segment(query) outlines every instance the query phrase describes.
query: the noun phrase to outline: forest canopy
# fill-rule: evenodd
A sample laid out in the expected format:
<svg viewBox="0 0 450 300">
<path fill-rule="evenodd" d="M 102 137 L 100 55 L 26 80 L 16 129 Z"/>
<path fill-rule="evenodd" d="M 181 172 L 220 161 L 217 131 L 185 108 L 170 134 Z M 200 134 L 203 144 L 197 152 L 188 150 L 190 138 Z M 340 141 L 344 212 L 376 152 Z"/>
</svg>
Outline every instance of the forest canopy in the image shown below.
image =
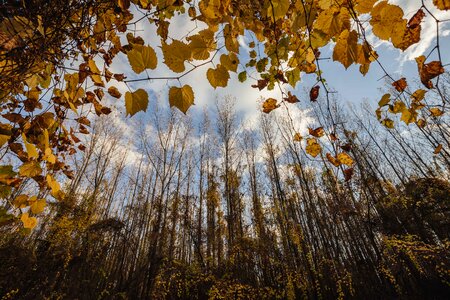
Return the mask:
<svg viewBox="0 0 450 300">
<path fill-rule="evenodd" d="M 418 1 L 414 11 L 404 11 L 398 1 L 353 0 L 1 0 L 0 5 L 0 251 L 0 263 L 11 269 L 0 277 L 0 296 L 26 298 L 68 297 L 71 289 L 81 298 L 250 298 L 254 295 L 269 298 L 370 298 L 377 289 L 384 289 L 384 297 L 412 296 L 433 297 L 426 290 L 435 289 L 437 295 L 448 295 L 448 222 L 450 155 L 448 114 L 450 78 L 446 70 L 444 29 L 449 18 L 439 19 L 435 13 L 450 10 L 449 0 Z M 376 68 L 382 70 L 385 85 L 375 107 L 345 108 L 334 97 L 336 92 L 324 76 L 324 63 L 329 61 L 347 68 L 355 65 L 363 77 Z M 189 76 L 208 83 L 215 91 L 228 88 L 234 77 L 263 97 L 253 127 L 246 126 L 230 98 L 210 103 L 215 112 L 198 117 L 190 115 L 199 87 L 188 83 Z M 423 23 L 428 20 L 435 27 L 431 50 L 416 57 L 413 78 L 387 72 L 376 46 L 381 43 L 403 52 L 425 41 Z M 114 112 L 122 109 L 134 129 L 120 134 Z M 54 294 L 46 294 L 37 283 L 35 289 L 14 282 L 39 280 L 52 283 Z M 45 271 L 34 279 L 15 274 L 21 268 Z M 24 266 L 13 260 L 14 248 L 35 254 L 23 256 Z M 156 81 L 165 83 L 164 94 L 158 98 L 150 88 Z M 165 100 L 173 110 L 166 112 L 156 102 Z M 133 153 L 131 162 L 126 161 L 121 152 Z M 373 289 L 362 291 L 365 280 L 373 285 Z M 276 91 L 278 96 L 264 97 L 266 91 Z M 86 274 L 94 283 L 83 282 Z"/>
</svg>

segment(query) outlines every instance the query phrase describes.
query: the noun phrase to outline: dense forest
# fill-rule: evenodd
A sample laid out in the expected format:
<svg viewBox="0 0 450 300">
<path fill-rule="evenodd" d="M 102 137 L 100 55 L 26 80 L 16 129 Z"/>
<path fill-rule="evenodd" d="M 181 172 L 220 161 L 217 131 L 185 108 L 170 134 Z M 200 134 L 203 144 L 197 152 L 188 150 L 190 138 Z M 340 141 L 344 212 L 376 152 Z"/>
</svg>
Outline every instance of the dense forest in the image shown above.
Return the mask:
<svg viewBox="0 0 450 300">
<path fill-rule="evenodd" d="M 450 0 L 387 1 L 379 0 L 0 0 L 0 299 L 450 299 L 450 83 L 448 46 Z M 367 82 L 366 99 L 345 99 L 354 88 L 355 73 Z M 346 81 L 345 95 L 328 80 L 331 76 Z M 255 104 L 251 111 L 243 102 Z M 251 93 L 241 93 L 246 85 Z"/>
<path fill-rule="evenodd" d="M 295 133 L 291 117 L 287 113 L 262 115 L 250 123 L 239 116 L 234 107 L 235 99 L 218 100 L 214 112 L 205 112 L 200 121 L 155 106 L 143 126 L 135 126 L 134 139 L 124 137 L 131 133 L 119 125 L 113 126 L 106 116 L 93 125 L 94 133 L 87 142 L 87 149 L 71 163 L 75 172 L 74 179 L 66 181 L 63 186 L 67 199 L 50 203 L 37 229 L 28 235 L 16 235 L 15 224 L 2 224 L 0 250 L 0 291 L 6 299 L 269 299 L 395 299 L 443 299 L 449 296 L 449 217 L 450 183 L 448 179 L 450 156 L 446 150 L 432 154 L 438 143 L 449 143 L 448 119 L 443 119 L 422 130 L 407 128 L 385 129 L 365 107 L 348 110 L 334 106 L 333 118 L 339 125 L 336 137 L 354 158 L 354 166 L 346 171 L 319 159 L 311 159 L 292 137 Z M 322 106 L 317 106 L 295 120 L 318 120 L 323 127 L 330 122 L 329 112 Z M 25 183 L 10 196 L 16 198 L 28 188 Z"/>
</svg>

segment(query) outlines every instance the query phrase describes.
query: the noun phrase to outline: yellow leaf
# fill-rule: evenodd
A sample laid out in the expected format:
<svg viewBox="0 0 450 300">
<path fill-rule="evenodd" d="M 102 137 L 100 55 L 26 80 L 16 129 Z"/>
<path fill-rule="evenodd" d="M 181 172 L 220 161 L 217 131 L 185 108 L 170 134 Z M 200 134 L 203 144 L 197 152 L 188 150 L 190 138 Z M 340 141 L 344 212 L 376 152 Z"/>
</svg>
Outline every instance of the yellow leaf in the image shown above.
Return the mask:
<svg viewBox="0 0 450 300">
<path fill-rule="evenodd" d="M 60 184 L 49 174 L 47 174 L 46 178 L 47 186 L 50 187 L 51 191 L 51 193 L 55 198 L 59 198 L 57 197 L 60 193 Z"/>
<path fill-rule="evenodd" d="M 207 70 L 207 78 L 210 83 L 214 88 L 221 87 L 226 87 L 229 79 L 230 77 L 228 72 L 226 68 L 220 64 L 218 64 L 215 70 L 211 68 Z"/>
<path fill-rule="evenodd" d="M 344 152 L 342 152 L 337 155 L 337 157 L 338 161 L 342 164 L 344 164 L 350 167 L 352 166 L 354 162 L 352 158 L 346 153 Z"/>
<path fill-rule="evenodd" d="M 386 127 L 389 128 L 394 128 L 394 124 L 393 120 L 389 119 L 385 119 L 383 120 L 382 120 L 381 124 Z"/>
<path fill-rule="evenodd" d="M 42 172 L 42 170 L 39 163 L 35 161 L 31 161 L 29 162 L 25 162 L 19 169 L 19 175 L 27 177 L 32 177 L 40 175 Z"/>
<path fill-rule="evenodd" d="M 148 104 L 149 98 L 148 100 L 148 95 L 146 91 L 142 89 L 139 89 L 132 93 L 128 92 L 126 92 L 125 96 L 125 100 L 126 114 L 132 116 L 138 112 L 142 111 L 146 111 Z"/>
<path fill-rule="evenodd" d="M 267 16 L 273 20 L 277 20 L 285 17 L 290 5 L 290 1 L 288 0 L 273 0 L 265 2 L 268 4 L 267 10 Z"/>
<path fill-rule="evenodd" d="M 417 113 L 415 110 L 409 109 L 404 109 L 402 112 L 401 120 L 407 124 L 414 123 L 416 122 Z"/>
<path fill-rule="evenodd" d="M 27 207 L 28 198 L 30 198 L 27 195 L 23 194 L 19 195 L 13 200 L 13 202 L 14 206 L 18 208 L 23 208 Z"/>
<path fill-rule="evenodd" d="M 55 164 L 56 162 L 56 158 L 53 154 L 51 148 L 46 148 L 45 150 L 43 159 L 47 161 L 52 164 Z"/>
<path fill-rule="evenodd" d="M 443 111 L 438 108 L 434 107 L 435 108 L 430 108 L 429 110 L 432 115 L 432 116 L 437 117 L 441 116 L 445 113 Z"/>
<path fill-rule="evenodd" d="M 307 144 L 305 149 L 307 153 L 314 157 L 315 157 L 321 152 L 322 148 L 318 142 L 315 138 L 308 138 L 307 140 Z"/>
<path fill-rule="evenodd" d="M 133 70 L 136 74 L 140 74 L 142 72 L 147 69 L 155 69 L 157 65 L 157 58 L 156 54 L 154 50 L 151 46 L 145 46 L 137 44 L 133 44 L 133 49 L 127 52 L 127 56 L 130 64 Z"/>
<path fill-rule="evenodd" d="M 381 108 L 382 107 L 386 105 L 390 102 L 390 96 L 392 95 L 388 94 L 385 94 L 381 99 L 378 104 Z"/>
<path fill-rule="evenodd" d="M 356 3 L 355 7 L 355 11 L 361 14 L 369 13 L 372 10 L 373 6 L 378 0 L 357 0 Z"/>
<path fill-rule="evenodd" d="M 29 158 L 33 158 L 36 159 L 38 158 L 38 154 L 37 149 L 33 144 L 27 142 L 27 140 L 25 134 L 22 134 L 22 138 L 27 152 Z"/>
<path fill-rule="evenodd" d="M 433 0 L 434 5 L 441 10 L 449 10 L 450 8 L 450 1 L 446 0 Z"/>
<path fill-rule="evenodd" d="M 209 58 L 210 57 L 210 53 L 213 49 L 209 48 L 207 42 L 199 35 L 195 35 L 190 37 L 189 38 L 190 42 L 189 46 L 192 52 L 192 58 L 198 60 L 205 60 Z"/>
<path fill-rule="evenodd" d="M 23 224 L 24 228 L 33 229 L 37 224 L 37 219 L 34 217 L 29 217 L 29 213 L 27 212 L 28 213 L 23 213 L 21 217 L 21 220 Z"/>
<path fill-rule="evenodd" d="M 266 99 L 262 106 L 263 108 L 263 112 L 265 113 L 269 113 L 273 110 L 279 107 L 280 105 L 277 104 L 277 100 L 273 98 L 269 98 L 267 99 Z"/>
<path fill-rule="evenodd" d="M 379 38 L 385 40 L 389 40 L 392 36 L 396 29 L 406 25 L 406 20 L 403 19 L 403 10 L 399 6 L 388 4 L 388 1 L 382 1 L 373 8 L 371 12 L 372 17 L 370 23 L 373 29 L 373 33 Z"/>
<path fill-rule="evenodd" d="M 175 106 L 176 107 L 182 112 L 185 114 L 190 107 L 190 106 L 194 104 L 194 94 L 192 89 L 190 85 L 185 85 L 181 88 L 175 87 L 171 87 L 169 91 L 169 103 L 171 107 Z"/>
<path fill-rule="evenodd" d="M 358 37 L 358 33 L 353 29 L 350 33 L 348 30 L 344 30 L 339 36 L 333 52 L 333 60 L 341 62 L 346 69 L 353 63 L 357 61 L 358 57 L 358 49 L 357 45 Z"/>
<path fill-rule="evenodd" d="M 293 140 L 296 142 L 300 142 L 303 138 L 300 133 L 295 133 Z"/>
<path fill-rule="evenodd" d="M 340 8 L 333 6 L 328 9 L 321 12 L 317 18 L 316 22 L 314 24 L 314 28 L 322 32 L 327 36 L 326 40 L 340 33 L 345 30 L 350 30 L 350 16 L 349 11 L 344 7 Z"/>
<path fill-rule="evenodd" d="M 7 143 L 10 138 L 10 137 L 11 136 L 7 135 L 0 134 L 0 147 L 1 147 L 5 144 Z"/>
<path fill-rule="evenodd" d="M 173 40 L 172 44 L 169 45 L 163 42 L 161 46 L 164 58 L 164 63 L 173 71 L 179 73 L 185 71 L 185 67 L 184 62 L 191 59 L 192 54 L 191 49 L 188 45 L 182 42 L 177 40 Z"/>
<path fill-rule="evenodd" d="M 104 84 L 103 81 L 100 75 L 101 73 L 97 66 L 96 65 L 95 61 L 91 59 L 89 59 L 88 63 L 91 73 L 90 75 L 95 85 L 102 86 L 103 88 Z"/>
<path fill-rule="evenodd" d="M 229 71 L 236 72 L 239 62 L 239 60 L 236 54 L 232 52 L 228 54 L 230 55 L 223 54 L 221 55 L 220 60 L 221 65 L 225 67 L 225 69 Z"/>
<path fill-rule="evenodd" d="M 31 212 L 34 214 L 38 214 L 44 211 L 44 209 L 46 205 L 46 200 L 44 199 L 40 199 L 38 200 L 36 196 L 32 197 L 31 197 L 29 201 L 30 205 Z"/>
<path fill-rule="evenodd" d="M 417 90 L 411 95 L 411 99 L 412 98 L 414 102 L 419 102 L 424 99 L 426 92 L 425 90 L 421 89 Z"/>
</svg>

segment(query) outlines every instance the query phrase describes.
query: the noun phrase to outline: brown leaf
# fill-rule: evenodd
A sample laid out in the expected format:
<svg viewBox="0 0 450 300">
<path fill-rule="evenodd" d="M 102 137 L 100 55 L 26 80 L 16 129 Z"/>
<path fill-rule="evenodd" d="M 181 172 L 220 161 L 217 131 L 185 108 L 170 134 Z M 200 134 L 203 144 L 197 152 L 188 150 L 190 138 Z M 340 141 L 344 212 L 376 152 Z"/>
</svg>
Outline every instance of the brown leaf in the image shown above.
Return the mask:
<svg viewBox="0 0 450 300">
<path fill-rule="evenodd" d="M 265 113 L 269 113 L 273 110 L 279 107 L 280 105 L 277 104 L 277 100 L 273 98 L 267 98 L 263 104 L 263 112 Z"/>
<path fill-rule="evenodd" d="M 252 85 L 253 88 L 258 88 L 260 90 L 264 89 L 268 84 L 269 80 L 267 79 L 261 79 L 259 80 L 258 80 L 256 85 Z"/>
<path fill-rule="evenodd" d="M 319 97 L 319 92 L 320 86 L 317 86 L 313 87 L 310 91 L 310 101 L 314 102 L 317 101 L 318 95 Z"/>
<path fill-rule="evenodd" d="M 442 147 L 442 144 L 439 144 L 435 149 L 433 153 L 435 154 L 439 154 L 442 149 L 443 145 Z"/>
<path fill-rule="evenodd" d="M 392 83 L 393 87 L 395 87 L 395 88 L 398 92 L 402 92 L 406 89 L 407 85 L 406 79 L 404 78 L 402 78 Z"/>
<path fill-rule="evenodd" d="M 445 72 L 445 71 L 440 61 L 433 61 L 427 64 L 425 64 L 425 60 L 427 59 L 423 55 L 416 58 L 417 63 L 421 81 L 426 87 L 430 89 L 433 88 L 433 84 L 430 80 L 434 78 Z"/>
<path fill-rule="evenodd" d="M 419 26 L 422 20 L 425 15 L 425 14 L 422 9 L 419 9 L 414 15 L 408 22 L 408 27 L 413 28 Z"/>
<path fill-rule="evenodd" d="M 293 96 L 289 90 L 287 97 L 283 98 L 286 102 L 291 103 L 295 103 L 299 102 L 298 98 L 294 95 Z"/>
<path fill-rule="evenodd" d="M 352 177 L 354 172 L 354 168 L 343 169 L 344 177 L 346 182 L 350 180 L 351 180 Z"/>
<path fill-rule="evenodd" d="M 309 128 L 308 127 L 309 132 L 312 136 L 320 138 L 320 137 L 324 136 L 325 133 L 323 127 L 319 127 L 315 129 Z"/>
</svg>

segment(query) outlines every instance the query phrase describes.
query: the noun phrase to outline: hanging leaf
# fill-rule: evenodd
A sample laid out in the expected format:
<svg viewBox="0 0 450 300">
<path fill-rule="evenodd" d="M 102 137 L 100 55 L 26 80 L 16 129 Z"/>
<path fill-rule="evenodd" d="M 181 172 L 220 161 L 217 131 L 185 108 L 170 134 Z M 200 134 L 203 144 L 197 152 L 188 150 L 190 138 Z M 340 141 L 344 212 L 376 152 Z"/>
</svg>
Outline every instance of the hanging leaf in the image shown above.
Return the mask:
<svg viewBox="0 0 450 300">
<path fill-rule="evenodd" d="M 420 77 L 421 81 L 426 87 L 430 89 L 433 88 L 433 83 L 430 81 L 434 78 L 445 72 L 445 70 L 442 65 L 443 64 L 439 61 L 433 61 L 425 65 L 425 61 L 426 59 L 424 55 L 417 57 L 416 60 L 418 67 Z"/>
<path fill-rule="evenodd" d="M 449 10 L 450 8 L 450 1 L 446 0 L 433 0 L 434 5 L 441 10 Z"/>
<path fill-rule="evenodd" d="M 220 64 L 214 69 L 210 68 L 207 72 L 207 78 L 211 85 L 211 86 L 215 88 L 220 87 L 226 87 L 230 76 L 226 68 Z"/>
<path fill-rule="evenodd" d="M 321 153 L 322 148 L 318 142 L 315 138 L 308 138 L 307 140 L 307 144 L 305 149 L 307 153 L 314 157 L 315 157 Z"/>
<path fill-rule="evenodd" d="M 319 92 L 320 86 L 313 86 L 315 87 L 311 88 L 310 93 L 310 101 L 312 102 L 316 102 L 319 95 Z"/>
<path fill-rule="evenodd" d="M 151 46 L 145 46 L 137 44 L 133 45 L 133 49 L 127 52 L 127 56 L 130 64 L 133 70 L 136 74 L 140 74 L 147 69 L 155 69 L 157 65 L 157 58 L 156 54 L 154 50 Z"/>
<path fill-rule="evenodd" d="M 146 91 L 142 89 L 139 89 L 132 93 L 130 92 L 126 92 L 125 96 L 125 100 L 126 114 L 132 116 L 138 112 L 143 111 L 145 112 L 147 108 L 149 99 L 148 100 L 148 95 Z"/>
<path fill-rule="evenodd" d="M 277 100 L 273 98 L 267 98 L 263 104 L 263 112 L 265 113 L 269 113 L 273 110 L 279 107 L 280 105 L 277 104 Z"/>
<path fill-rule="evenodd" d="M 37 224 L 37 219 L 34 217 L 29 217 L 29 213 L 27 212 L 28 213 L 23 213 L 21 216 L 21 220 L 23 224 L 24 228 L 33 229 Z"/>
<path fill-rule="evenodd" d="M 403 92 L 406 88 L 407 87 L 407 83 L 405 78 L 402 78 L 392 83 L 393 87 L 399 92 Z"/>
<path fill-rule="evenodd" d="M 342 164 L 346 165 L 350 167 L 352 166 L 354 162 L 352 158 L 346 153 L 344 152 L 342 152 L 338 154 L 336 158 Z"/>
<path fill-rule="evenodd" d="M 176 107 L 182 112 L 186 114 L 187 110 L 194 104 L 194 94 L 192 88 L 188 85 L 184 85 L 184 86 L 180 88 L 176 87 L 171 87 L 169 91 L 169 102 L 171 107 L 175 106 Z"/>
<path fill-rule="evenodd" d="M 185 67 L 184 63 L 192 58 L 191 48 L 186 44 L 178 40 L 174 40 L 170 45 L 163 42 L 161 46 L 164 58 L 164 62 L 173 72 L 180 73 L 185 71 Z"/>
<path fill-rule="evenodd" d="M 309 128 L 308 127 L 309 134 L 315 137 L 321 138 L 320 137 L 324 136 L 325 132 L 323 128 L 324 127 L 319 127 L 315 129 Z"/>
</svg>

